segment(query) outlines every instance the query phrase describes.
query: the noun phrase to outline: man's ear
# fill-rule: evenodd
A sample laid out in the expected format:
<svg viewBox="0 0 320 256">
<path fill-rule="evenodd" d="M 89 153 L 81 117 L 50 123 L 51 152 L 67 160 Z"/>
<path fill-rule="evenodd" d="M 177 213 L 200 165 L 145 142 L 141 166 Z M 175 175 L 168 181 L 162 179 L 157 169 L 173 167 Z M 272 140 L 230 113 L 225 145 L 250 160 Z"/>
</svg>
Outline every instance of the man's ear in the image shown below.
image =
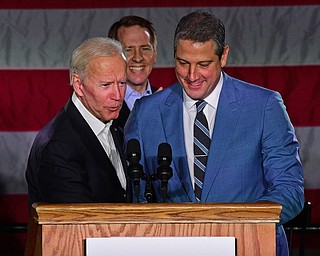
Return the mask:
<svg viewBox="0 0 320 256">
<path fill-rule="evenodd" d="M 154 54 L 153 59 L 153 64 L 155 64 L 157 60 L 157 49 L 154 49 L 153 54 Z"/>
<path fill-rule="evenodd" d="M 224 48 L 223 54 L 222 54 L 220 62 L 221 62 L 221 66 L 222 68 L 226 65 L 229 51 L 229 47 L 227 44 Z"/>
<path fill-rule="evenodd" d="M 73 75 L 72 73 L 72 85 L 75 92 L 78 96 L 83 96 L 82 88 L 83 86 L 82 82 L 79 76 L 79 75 L 74 73 Z"/>
</svg>

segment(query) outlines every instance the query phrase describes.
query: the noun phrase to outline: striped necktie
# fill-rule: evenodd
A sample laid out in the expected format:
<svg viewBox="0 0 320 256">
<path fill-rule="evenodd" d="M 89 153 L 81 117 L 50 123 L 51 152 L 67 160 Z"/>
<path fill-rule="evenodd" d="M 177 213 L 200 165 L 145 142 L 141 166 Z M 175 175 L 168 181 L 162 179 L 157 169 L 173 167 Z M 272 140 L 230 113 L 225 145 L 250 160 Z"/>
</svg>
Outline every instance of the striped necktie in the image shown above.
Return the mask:
<svg viewBox="0 0 320 256">
<path fill-rule="evenodd" d="M 206 118 L 203 112 L 203 110 L 207 103 L 203 100 L 199 100 L 196 104 L 197 109 L 197 113 L 194 124 L 194 169 L 195 189 L 195 193 L 196 199 L 199 203 L 201 199 L 202 187 L 203 183 L 206 169 L 207 160 L 210 144 L 210 133 L 208 127 L 208 123 Z"/>
</svg>

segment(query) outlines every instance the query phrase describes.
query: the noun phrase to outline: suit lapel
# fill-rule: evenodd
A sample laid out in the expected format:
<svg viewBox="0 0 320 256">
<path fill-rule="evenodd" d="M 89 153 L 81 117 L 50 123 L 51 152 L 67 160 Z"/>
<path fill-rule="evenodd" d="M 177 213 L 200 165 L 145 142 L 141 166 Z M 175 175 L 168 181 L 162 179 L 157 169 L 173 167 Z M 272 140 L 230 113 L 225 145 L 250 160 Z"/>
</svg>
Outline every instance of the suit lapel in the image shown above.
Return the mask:
<svg viewBox="0 0 320 256">
<path fill-rule="evenodd" d="M 122 164 L 124 168 L 126 170 L 126 162 L 125 157 L 123 151 L 124 150 L 123 145 L 123 139 L 121 137 L 120 133 L 119 128 L 114 125 L 113 124 L 110 128 L 111 133 L 116 147 L 119 153 L 121 160 Z M 127 172 L 125 170 L 125 173 Z"/>
<path fill-rule="evenodd" d="M 172 86 L 172 92 L 167 98 L 161 112 L 162 119 L 166 140 L 171 144 L 173 155 L 181 157 L 174 157 L 173 162 L 173 182 L 173 186 L 178 187 L 182 186 L 186 194 L 190 201 L 194 201 L 195 199 L 194 193 L 190 178 L 189 170 L 187 162 L 184 139 L 183 116 L 183 104 L 182 89 L 180 84 L 175 84 L 177 85 Z"/>
<path fill-rule="evenodd" d="M 130 111 L 125 101 L 123 101 L 123 104 L 119 114 L 119 117 L 114 121 L 117 121 L 118 125 L 123 129 L 130 114 Z"/>
<path fill-rule="evenodd" d="M 132 186 L 130 177 L 128 175 L 126 159 L 124 154 L 123 139 L 123 133 L 120 127 L 117 127 L 116 122 L 113 122 L 113 123 L 110 128 L 111 133 L 116 147 L 119 153 L 123 168 L 124 168 L 124 171 L 126 179 L 126 186 L 127 198 L 128 202 L 131 202 L 132 201 L 131 196 L 132 198 Z"/>
<path fill-rule="evenodd" d="M 206 201 L 212 186 L 214 186 L 214 182 L 216 177 L 220 170 L 223 161 L 227 161 L 224 157 L 234 133 L 236 129 L 237 124 L 241 109 L 244 101 L 238 100 L 242 98 L 241 96 L 241 92 L 234 88 L 233 80 L 228 76 L 224 74 L 224 82 L 221 93 L 220 97 L 216 116 L 215 125 L 212 137 L 208 159 L 207 165 L 207 169 L 204 182 L 202 194 L 202 201 Z"/>
<path fill-rule="evenodd" d="M 96 136 L 80 113 L 70 99 L 65 107 L 66 114 L 71 121 L 71 123 L 74 127 L 74 130 L 77 131 L 81 140 L 92 156 L 101 167 L 107 171 L 110 170 L 115 171 L 111 162 L 105 152 L 101 144 Z"/>
</svg>

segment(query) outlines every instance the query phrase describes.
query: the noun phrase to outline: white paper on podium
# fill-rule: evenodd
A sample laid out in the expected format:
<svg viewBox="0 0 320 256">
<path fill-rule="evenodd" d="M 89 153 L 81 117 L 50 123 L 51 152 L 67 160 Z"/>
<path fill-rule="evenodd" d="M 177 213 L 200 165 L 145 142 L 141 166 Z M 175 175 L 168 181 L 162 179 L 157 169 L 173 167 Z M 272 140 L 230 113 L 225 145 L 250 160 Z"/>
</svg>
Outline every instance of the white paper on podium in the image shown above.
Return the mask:
<svg viewBox="0 0 320 256">
<path fill-rule="evenodd" d="M 86 255 L 89 256 L 181 256 L 179 255 L 188 256 L 195 256 L 199 255 L 204 256 L 235 256 L 236 254 L 235 237 L 111 237 L 107 238 L 86 238 Z"/>
</svg>

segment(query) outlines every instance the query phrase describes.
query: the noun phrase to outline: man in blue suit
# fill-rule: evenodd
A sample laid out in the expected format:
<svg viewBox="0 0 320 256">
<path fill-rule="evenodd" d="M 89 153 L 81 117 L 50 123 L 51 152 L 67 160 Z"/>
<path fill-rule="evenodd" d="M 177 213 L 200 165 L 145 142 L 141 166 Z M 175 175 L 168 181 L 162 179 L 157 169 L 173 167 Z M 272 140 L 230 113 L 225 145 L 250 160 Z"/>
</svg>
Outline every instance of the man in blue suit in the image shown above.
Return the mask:
<svg viewBox="0 0 320 256">
<path fill-rule="evenodd" d="M 175 32 L 174 44 L 175 70 L 179 82 L 158 93 L 142 99 L 136 103 L 125 128 L 125 142 L 136 138 L 141 144 L 141 164 L 146 175 L 154 175 L 158 167 L 157 152 L 159 144 L 165 142 L 172 146 L 172 161 L 171 165 L 173 176 L 169 180 L 166 201 L 171 202 L 248 202 L 271 201 L 282 205 L 281 220 L 277 228 L 277 255 L 288 255 L 287 243 L 282 224 L 295 217 L 302 209 L 304 202 L 303 171 L 298 152 L 299 145 L 282 99 L 279 93 L 238 80 L 227 75 L 222 69 L 226 64 L 229 50 L 229 46 L 225 44 L 225 28 L 221 21 L 208 12 L 196 11 L 185 16 L 180 20 Z M 199 99 L 206 102 L 203 112 L 206 117 L 211 141 L 204 170 L 204 180 L 200 182 L 196 174 L 194 164 L 195 159 L 194 148 L 194 122 L 196 115 L 196 103 Z M 161 202 L 161 181 L 157 180 L 153 182 L 157 200 Z M 197 200 L 194 188 L 201 183 L 201 194 Z M 141 198 L 143 198 L 145 182 L 141 181 Z"/>
</svg>

